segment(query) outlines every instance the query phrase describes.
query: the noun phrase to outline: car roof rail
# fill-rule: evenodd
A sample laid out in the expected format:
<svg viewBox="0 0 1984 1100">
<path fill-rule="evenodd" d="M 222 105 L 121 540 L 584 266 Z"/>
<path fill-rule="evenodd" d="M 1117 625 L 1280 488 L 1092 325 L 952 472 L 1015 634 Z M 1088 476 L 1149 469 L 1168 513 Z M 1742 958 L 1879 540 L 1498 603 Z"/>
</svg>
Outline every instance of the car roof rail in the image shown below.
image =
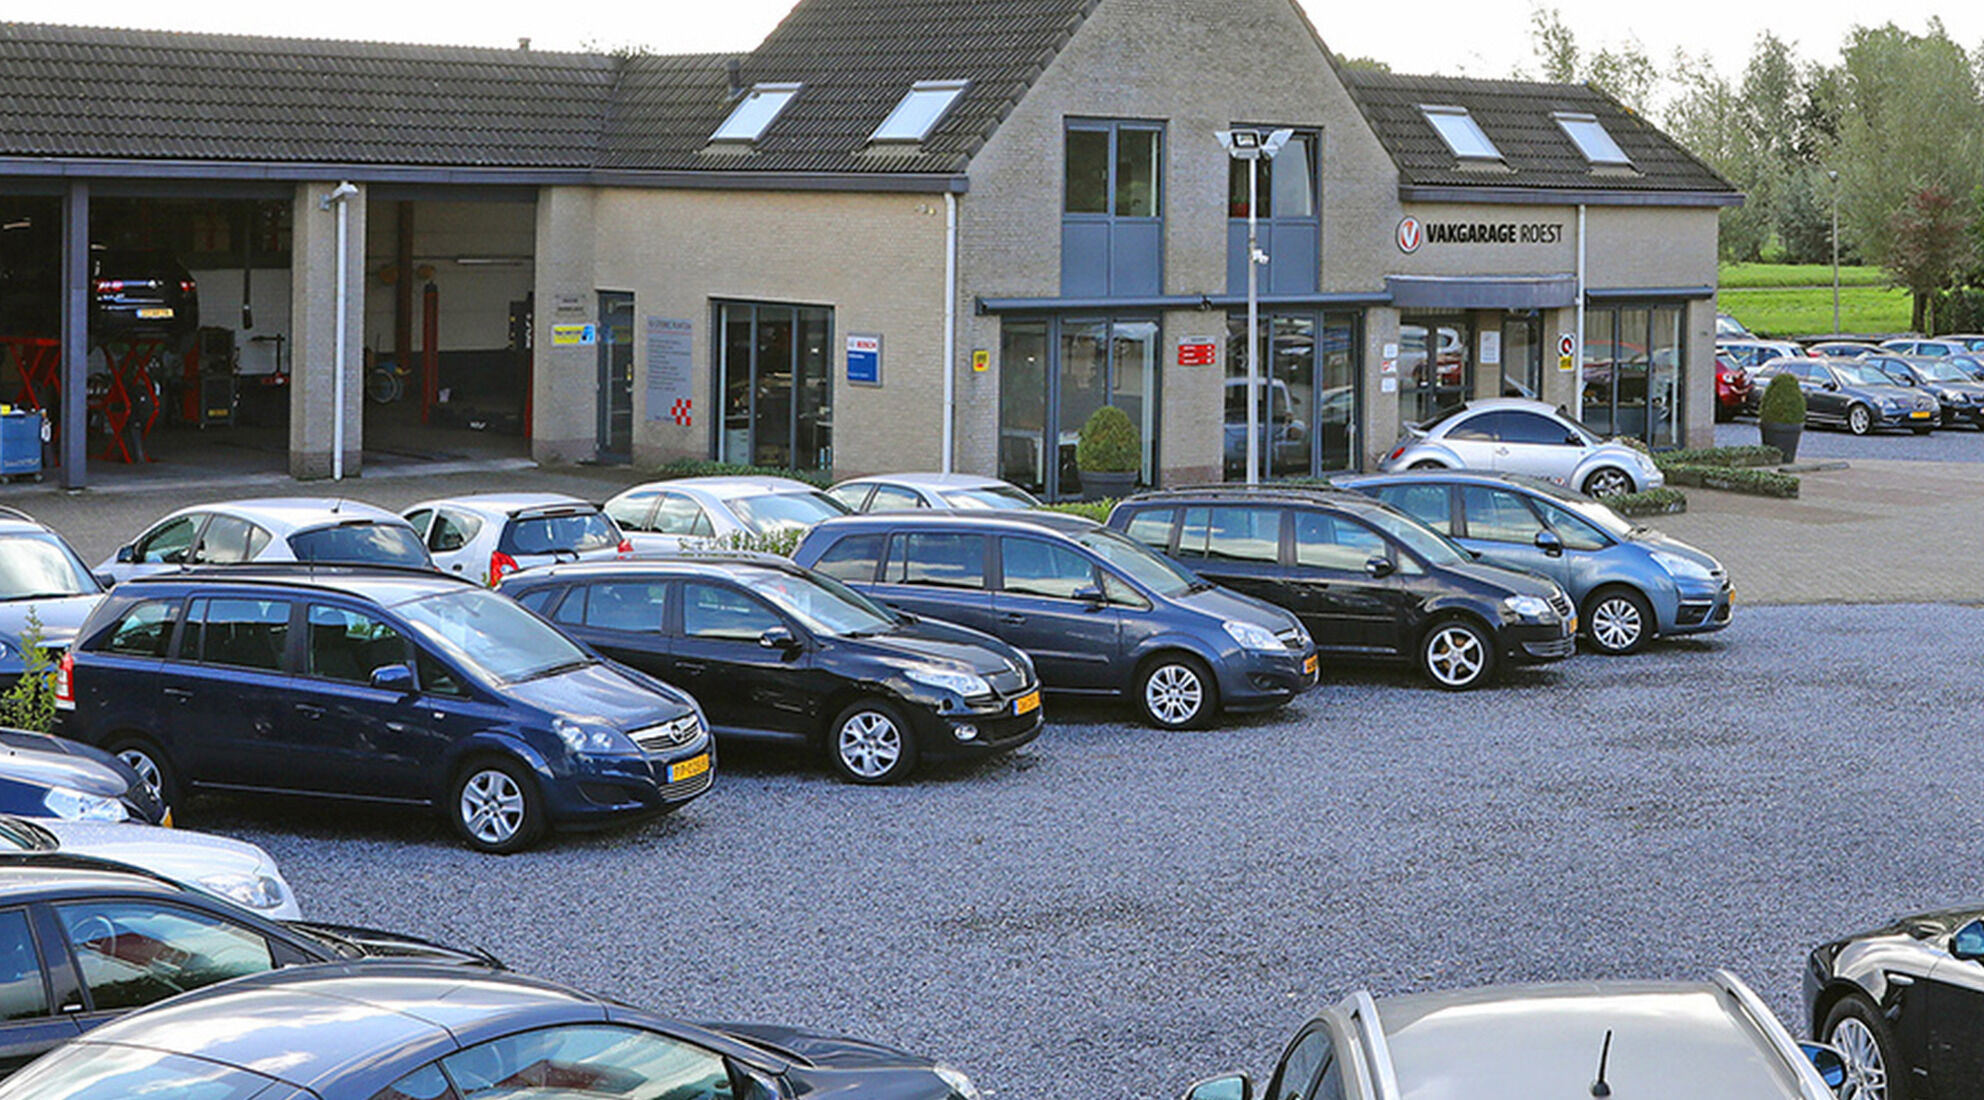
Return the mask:
<svg viewBox="0 0 1984 1100">
<path fill-rule="evenodd" d="M 1831 1094 L 1822 1087 L 1815 1092 L 1810 1085 L 1817 1079 L 1815 1074 L 1801 1073 L 1799 1068 L 1809 1066 L 1808 1060 L 1770 1010 L 1752 989 L 1733 972 L 1725 968 L 1718 968 L 1712 973 L 1711 982 L 1734 1001 L 1741 1012 L 1770 1045 L 1797 1078 L 1805 1100 L 1828 1100 Z"/>
<path fill-rule="evenodd" d="M 41 525 L 41 521 L 21 509 L 5 505 L 0 505 L 0 518 L 9 518 Z"/>
<path fill-rule="evenodd" d="M 1357 1028 L 1357 1035 L 1366 1053 L 1366 1059 L 1370 1066 L 1373 1100 L 1400 1100 L 1401 1095 L 1395 1070 L 1374 999 L 1367 990 L 1358 990 L 1350 994 L 1348 1012 Z"/>
<path fill-rule="evenodd" d="M 1243 483 L 1208 483 L 1201 485 L 1176 486 L 1144 491 L 1125 498 L 1125 502 L 1162 499 L 1171 497 L 1205 495 L 1215 493 L 1227 493 L 1265 499 L 1312 500 L 1319 498 L 1352 502 L 1369 502 L 1368 498 L 1332 484 L 1298 485 L 1278 484 L 1249 486 Z"/>
<path fill-rule="evenodd" d="M 398 576 L 439 580 L 480 588 L 481 584 L 464 576 L 442 572 L 435 568 L 384 564 L 300 561 L 272 561 L 221 564 L 205 563 L 182 566 L 175 571 L 142 575 L 122 583 L 129 584 L 149 581 L 222 580 L 232 583 L 294 583 L 300 579 L 306 581 L 319 577 L 332 578 L 376 576 Z"/>
</svg>

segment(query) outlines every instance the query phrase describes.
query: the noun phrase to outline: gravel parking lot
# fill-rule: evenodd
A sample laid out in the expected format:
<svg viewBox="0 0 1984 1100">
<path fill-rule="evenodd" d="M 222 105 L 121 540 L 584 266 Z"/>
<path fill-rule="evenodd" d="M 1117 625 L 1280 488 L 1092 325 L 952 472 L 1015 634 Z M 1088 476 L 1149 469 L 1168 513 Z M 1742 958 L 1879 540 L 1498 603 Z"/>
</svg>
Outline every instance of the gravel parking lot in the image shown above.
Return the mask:
<svg viewBox="0 0 1984 1100">
<path fill-rule="evenodd" d="M 1626 976 L 1696 977 L 1725 964 L 1747 977 L 1794 1027 L 1801 957 L 1817 941 L 1913 909 L 1977 896 L 1973 844 L 1984 802 L 1971 776 L 1975 715 L 1942 681 L 1966 681 L 1984 641 L 1984 609 L 1948 606 L 1752 607 L 1724 634 L 1612 661 L 1586 655 L 1480 694 L 1445 696 L 1385 670 L 1341 673 L 1285 715 L 1255 718 L 1208 733 L 1166 735 L 1127 724 L 1112 708 L 1059 706 L 1044 738 L 1012 759 L 891 789 L 855 789 L 777 755 L 730 753 L 716 790 L 674 818 L 618 832 L 556 838 L 543 849 L 504 859 L 471 855 L 426 818 L 291 802 L 203 801 L 184 823 L 248 837 L 277 855 L 313 917 L 386 926 L 487 947 L 516 966 L 690 1017 L 767 1019 L 879 1038 L 954 1061 L 996 1097 L 1169 1097 L 1202 1072 L 1268 1067 L 1303 1014 L 1361 985 L 1382 994 L 1479 982 Z"/>
</svg>

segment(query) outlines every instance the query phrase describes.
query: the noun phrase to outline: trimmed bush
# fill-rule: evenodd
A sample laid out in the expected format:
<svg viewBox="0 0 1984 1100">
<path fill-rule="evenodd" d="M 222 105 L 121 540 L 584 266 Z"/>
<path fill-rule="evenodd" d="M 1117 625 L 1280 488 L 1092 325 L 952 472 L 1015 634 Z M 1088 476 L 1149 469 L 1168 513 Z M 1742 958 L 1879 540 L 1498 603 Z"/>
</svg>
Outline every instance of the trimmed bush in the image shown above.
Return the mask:
<svg viewBox="0 0 1984 1100">
<path fill-rule="evenodd" d="M 795 480 L 821 488 L 829 487 L 834 481 L 828 473 L 771 468 L 703 460 L 684 460 L 671 461 L 655 470 L 660 479 L 671 479 L 697 477 L 737 476 L 779 477 Z"/>
<path fill-rule="evenodd" d="M 1801 426 L 1805 423 L 1807 408 L 1806 398 L 1796 379 L 1788 373 L 1779 372 L 1771 378 L 1760 401 L 1758 418 L 1760 422 Z"/>
<path fill-rule="evenodd" d="M 1766 469 L 1700 465 L 1681 465 L 1667 470 L 1666 475 L 1670 484 L 1680 485 L 1780 498 L 1795 498 L 1799 496 L 1800 480 L 1795 476 Z"/>
<path fill-rule="evenodd" d="M 1617 494 L 1604 498 L 1602 503 L 1624 516 L 1645 516 L 1685 512 L 1687 508 L 1687 497 L 1679 490 L 1668 486 L 1634 493 Z"/>
<path fill-rule="evenodd" d="M 1102 473 L 1134 473 L 1141 469 L 1141 451 L 1138 430 L 1124 411 L 1114 406 L 1106 405 L 1095 410 L 1080 429 L 1076 452 L 1076 465 L 1079 471 Z"/>
<path fill-rule="evenodd" d="M 1092 519 L 1099 523 L 1106 522 L 1110 512 L 1117 502 L 1112 499 L 1094 501 L 1073 501 L 1042 505 L 1045 510 L 1077 515 Z"/>
<path fill-rule="evenodd" d="M 1765 445 L 1743 445 L 1738 446 L 1686 449 L 1661 452 L 1654 456 L 1656 466 L 1664 470 L 1679 466 L 1763 467 L 1781 465 L 1784 460 L 1782 452 L 1776 447 Z"/>
</svg>

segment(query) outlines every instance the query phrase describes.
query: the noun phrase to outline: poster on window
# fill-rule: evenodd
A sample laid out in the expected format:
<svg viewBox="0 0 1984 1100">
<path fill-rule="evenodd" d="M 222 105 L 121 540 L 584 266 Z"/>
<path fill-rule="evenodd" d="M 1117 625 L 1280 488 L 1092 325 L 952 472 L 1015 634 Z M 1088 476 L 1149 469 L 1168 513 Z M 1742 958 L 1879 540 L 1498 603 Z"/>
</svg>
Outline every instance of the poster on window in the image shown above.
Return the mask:
<svg viewBox="0 0 1984 1100">
<path fill-rule="evenodd" d="M 644 318 L 647 367 L 646 396 L 646 420 L 667 422 L 684 427 L 693 427 L 693 324 L 689 321 L 650 316 Z"/>
</svg>

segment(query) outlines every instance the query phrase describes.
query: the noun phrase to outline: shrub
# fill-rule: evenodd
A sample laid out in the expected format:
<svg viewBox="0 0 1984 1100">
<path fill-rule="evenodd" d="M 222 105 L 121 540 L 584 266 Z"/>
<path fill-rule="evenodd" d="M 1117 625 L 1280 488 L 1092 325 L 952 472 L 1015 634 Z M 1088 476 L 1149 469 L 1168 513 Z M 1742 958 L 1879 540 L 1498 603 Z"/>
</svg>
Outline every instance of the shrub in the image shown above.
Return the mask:
<svg viewBox="0 0 1984 1100">
<path fill-rule="evenodd" d="M 1646 442 L 1638 438 L 1626 436 L 1612 436 L 1609 442 L 1622 445 L 1644 454 L 1652 454 L 1652 449 Z"/>
<path fill-rule="evenodd" d="M 663 480 L 692 477 L 741 476 L 778 477 L 796 480 L 822 489 L 832 485 L 832 477 L 827 473 L 761 467 L 704 460 L 683 459 L 668 462 L 657 469 L 656 474 Z"/>
<path fill-rule="evenodd" d="M 1800 481 L 1796 476 L 1765 469 L 1699 465 L 1681 465 L 1665 471 L 1670 484 L 1683 485 L 1769 497 L 1794 498 L 1799 497 Z"/>
<path fill-rule="evenodd" d="M 699 552 L 753 552 L 770 554 L 790 558 L 806 534 L 805 528 L 787 526 L 765 534 L 735 531 L 723 536 L 700 540 L 684 546 L 685 556 L 692 556 Z"/>
<path fill-rule="evenodd" d="M 1138 472 L 1141 467 L 1141 452 L 1138 431 L 1125 412 L 1114 406 L 1106 405 L 1097 409 L 1080 429 L 1076 452 L 1076 464 L 1079 471 L 1103 473 Z"/>
<path fill-rule="evenodd" d="M 1668 486 L 1639 492 L 1619 494 L 1605 497 L 1602 503 L 1624 516 L 1644 516 L 1685 512 L 1687 508 L 1687 497 L 1679 490 Z"/>
<path fill-rule="evenodd" d="M 1759 410 L 1759 422 L 1803 426 L 1806 416 L 1806 398 L 1796 379 L 1789 374 L 1780 372 L 1771 378 L 1760 401 Z"/>
<path fill-rule="evenodd" d="M 30 609 L 26 627 L 19 640 L 23 655 L 24 668 L 19 680 L 0 697 L 0 726 L 45 733 L 54 731 L 55 703 L 52 662 L 48 653 L 42 648 L 43 629 L 38 616 Z"/>
<path fill-rule="evenodd" d="M 1783 454 L 1778 448 L 1766 445 L 1744 445 L 1738 446 L 1684 449 L 1661 452 L 1654 456 L 1656 466 L 1664 470 L 1683 465 L 1706 466 L 1749 467 L 1775 466 L 1783 464 Z"/>
<path fill-rule="evenodd" d="M 1113 498 L 1095 501 L 1072 501 L 1043 505 L 1045 510 L 1077 515 L 1092 519 L 1100 523 L 1106 522 L 1109 514 L 1116 502 Z"/>
</svg>

